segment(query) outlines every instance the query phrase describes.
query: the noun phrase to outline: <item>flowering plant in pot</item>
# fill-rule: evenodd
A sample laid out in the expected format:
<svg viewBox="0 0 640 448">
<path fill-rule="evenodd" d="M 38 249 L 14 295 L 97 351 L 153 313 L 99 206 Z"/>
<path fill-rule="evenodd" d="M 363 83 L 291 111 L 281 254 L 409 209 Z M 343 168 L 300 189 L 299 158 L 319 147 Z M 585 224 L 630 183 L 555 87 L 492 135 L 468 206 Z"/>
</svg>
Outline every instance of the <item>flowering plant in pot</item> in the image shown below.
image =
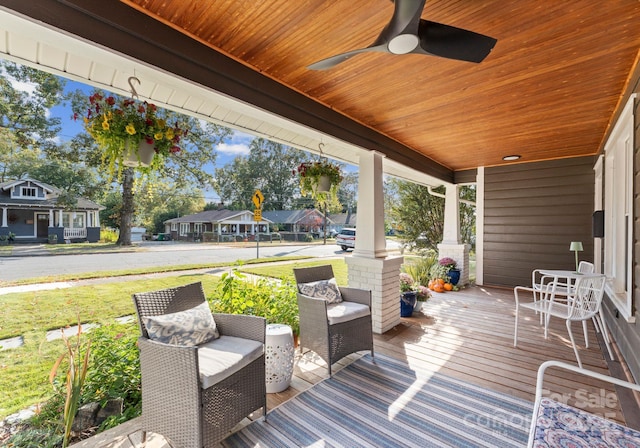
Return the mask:
<svg viewBox="0 0 640 448">
<path fill-rule="evenodd" d="M 301 192 L 304 196 L 309 193 L 314 197 L 319 193 L 325 193 L 331 191 L 335 191 L 343 178 L 340 166 L 323 158 L 323 159 L 312 162 L 303 162 L 294 170 L 294 174 L 299 174 Z"/>
<path fill-rule="evenodd" d="M 115 170 L 116 162 L 121 169 L 122 165 L 133 166 L 148 166 L 161 162 L 165 158 L 180 151 L 179 143 L 182 136 L 187 135 L 187 130 L 177 123 L 170 124 L 164 119 L 158 116 L 157 107 L 153 104 L 132 99 L 109 96 L 105 96 L 98 92 L 89 97 L 90 104 L 84 119 L 84 127 L 103 150 L 103 162 L 108 163 L 111 170 Z M 150 154 L 150 159 L 143 160 L 142 150 L 148 150 Z M 127 155 L 133 155 L 128 160 Z"/>
<path fill-rule="evenodd" d="M 444 269 L 449 280 L 452 285 L 456 285 L 460 278 L 460 271 L 457 267 L 457 262 L 453 259 L 449 257 L 442 257 L 438 262 L 439 266 Z"/>
<path fill-rule="evenodd" d="M 423 305 L 431 296 L 431 294 L 427 286 L 421 285 L 416 285 L 416 303 L 414 308 L 414 312 L 420 311 Z"/>
<path fill-rule="evenodd" d="M 412 276 L 406 272 L 402 272 L 400 275 L 400 290 L 401 294 L 400 299 L 400 313 L 401 317 L 410 317 L 414 310 L 417 299 L 417 292 L 415 282 Z"/>
</svg>

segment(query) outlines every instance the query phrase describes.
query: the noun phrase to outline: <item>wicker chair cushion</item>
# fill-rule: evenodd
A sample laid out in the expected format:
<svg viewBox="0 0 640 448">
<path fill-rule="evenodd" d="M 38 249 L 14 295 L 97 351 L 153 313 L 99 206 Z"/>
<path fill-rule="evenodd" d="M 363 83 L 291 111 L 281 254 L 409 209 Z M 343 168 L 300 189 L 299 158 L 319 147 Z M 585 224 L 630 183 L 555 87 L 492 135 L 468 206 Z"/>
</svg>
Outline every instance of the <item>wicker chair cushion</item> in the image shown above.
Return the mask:
<svg viewBox="0 0 640 448">
<path fill-rule="evenodd" d="M 216 339 L 211 341 L 198 347 L 198 352 L 199 368 L 201 387 L 205 389 L 218 383 L 241 369 L 258 358 L 263 354 L 263 344 L 257 341 L 230 336 L 223 335 Z"/>
<path fill-rule="evenodd" d="M 330 304 L 342 302 L 343 299 L 335 278 L 332 278 L 327 280 L 323 280 L 306 283 L 299 283 L 298 286 L 299 292 L 304 295 L 311 297 L 325 300 Z"/>
<path fill-rule="evenodd" d="M 344 301 L 338 304 L 327 305 L 327 316 L 330 325 L 346 322 L 351 320 L 370 315 L 370 308 L 366 305 L 353 302 Z"/>
<path fill-rule="evenodd" d="M 209 306 L 207 302 L 203 303 L 193 308 L 184 311 L 173 313 L 154 316 L 143 317 L 142 319 L 150 339 L 169 344 L 184 346 L 196 346 L 218 338 L 219 334 Z"/>
</svg>

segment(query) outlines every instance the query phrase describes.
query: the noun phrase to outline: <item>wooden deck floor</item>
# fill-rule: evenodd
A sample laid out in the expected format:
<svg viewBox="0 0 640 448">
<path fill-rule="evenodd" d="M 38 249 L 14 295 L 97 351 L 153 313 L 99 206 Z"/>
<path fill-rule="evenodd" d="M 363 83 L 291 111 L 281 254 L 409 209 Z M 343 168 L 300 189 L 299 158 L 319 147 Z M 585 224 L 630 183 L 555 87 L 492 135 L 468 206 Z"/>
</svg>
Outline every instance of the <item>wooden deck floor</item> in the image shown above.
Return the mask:
<svg viewBox="0 0 640 448">
<path fill-rule="evenodd" d="M 533 401 L 537 369 L 542 362 L 551 359 L 562 360 L 575 364 L 575 356 L 568 337 L 564 321 L 552 319 L 548 340 L 545 340 L 538 316 L 528 310 L 521 310 L 518 348 L 513 347 L 514 317 L 515 307 L 512 289 L 472 287 L 460 291 L 436 294 L 426 304 L 420 314 L 402 320 L 401 324 L 384 334 L 375 336 L 375 352 L 406 361 L 411 367 L 434 370 L 491 389 Z M 602 415 L 622 423 L 627 422 L 620 406 L 620 401 L 613 387 L 592 379 L 577 379 L 570 373 L 557 370 L 548 370 L 548 388 L 551 393 L 566 397 L 569 404 L 585 407 L 590 412 Z M 327 377 L 326 365 L 311 352 L 297 357 L 291 386 L 281 393 L 267 395 L 270 410 Z M 607 363 L 600 348 L 593 324 L 588 322 L 590 348 L 585 348 L 581 325 L 574 324 L 574 332 L 584 367 L 601 373 L 610 374 Z M 124 448 L 132 445 L 122 437 L 123 431 L 102 438 L 103 442 L 85 445 Z M 356 354 L 343 359 L 339 364 L 344 366 L 361 356 Z M 135 429 L 135 421 L 122 430 L 130 432 Z M 148 447 L 164 446 L 161 440 L 157 440 Z M 251 421 L 247 418 L 239 427 Z M 336 364 L 334 372 L 340 368 Z"/>
</svg>

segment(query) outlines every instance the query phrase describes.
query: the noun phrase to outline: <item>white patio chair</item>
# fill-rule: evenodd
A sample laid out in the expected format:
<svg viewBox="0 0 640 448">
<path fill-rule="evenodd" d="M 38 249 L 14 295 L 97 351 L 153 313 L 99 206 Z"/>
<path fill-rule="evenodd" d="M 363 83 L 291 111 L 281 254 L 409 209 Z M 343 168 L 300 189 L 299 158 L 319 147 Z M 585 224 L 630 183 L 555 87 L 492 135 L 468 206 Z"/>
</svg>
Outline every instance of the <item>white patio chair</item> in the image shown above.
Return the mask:
<svg viewBox="0 0 640 448">
<path fill-rule="evenodd" d="M 640 432 L 586 411 L 572 407 L 565 403 L 557 401 L 549 397 L 543 397 L 544 385 L 544 375 L 547 368 L 551 367 L 564 369 L 572 373 L 574 378 L 578 374 L 604 381 L 619 386 L 640 392 L 640 386 L 623 380 L 584 369 L 559 361 L 546 361 L 538 369 L 533 416 L 531 420 L 530 432 L 527 447 L 548 446 L 548 440 L 556 441 L 559 445 L 564 440 L 569 440 L 573 446 L 612 446 L 610 441 L 625 442 L 630 446 L 636 446 L 640 441 Z"/>
<path fill-rule="evenodd" d="M 567 292 L 566 301 L 561 302 L 555 301 L 555 290 L 557 280 L 546 284 L 540 291 L 534 288 L 518 286 L 513 289 L 516 303 L 514 341 L 514 347 L 517 346 L 519 307 L 527 308 L 542 313 L 545 317 L 544 327 L 546 339 L 548 335 L 548 324 L 550 317 L 557 317 L 565 320 L 567 329 L 579 367 L 583 367 L 571 329 L 571 322 L 576 321 L 582 321 L 585 334 L 585 345 L 588 349 L 588 339 L 586 335 L 586 326 L 584 322 L 594 317 L 600 319 L 599 313 L 606 279 L 604 275 L 587 274 L 577 279 L 573 287 Z M 523 291 L 541 295 L 530 302 L 521 303 L 519 295 Z M 604 324 L 599 323 L 603 329 Z"/>
<path fill-rule="evenodd" d="M 611 360 L 615 360 L 611 346 L 611 341 L 601 307 L 599 313 L 599 318 L 593 317 L 592 319 L 596 331 L 602 334 L 604 342 Z M 536 294 L 539 296 L 543 293 L 544 285 L 553 280 L 553 277 L 543 276 L 540 274 L 541 269 L 535 269 L 532 274 L 532 282 L 533 286 L 538 292 L 534 294 L 534 300 L 537 299 Z M 559 302 L 565 300 L 574 285 L 569 281 L 565 282 L 556 282 L 555 293 L 555 300 Z M 584 274 L 593 274 L 595 270 L 594 264 L 586 261 L 580 261 L 577 272 Z M 583 321 L 583 328 L 588 347 L 588 338 L 586 328 L 586 321 Z M 541 325 L 543 322 L 543 315 L 540 315 Z"/>
</svg>

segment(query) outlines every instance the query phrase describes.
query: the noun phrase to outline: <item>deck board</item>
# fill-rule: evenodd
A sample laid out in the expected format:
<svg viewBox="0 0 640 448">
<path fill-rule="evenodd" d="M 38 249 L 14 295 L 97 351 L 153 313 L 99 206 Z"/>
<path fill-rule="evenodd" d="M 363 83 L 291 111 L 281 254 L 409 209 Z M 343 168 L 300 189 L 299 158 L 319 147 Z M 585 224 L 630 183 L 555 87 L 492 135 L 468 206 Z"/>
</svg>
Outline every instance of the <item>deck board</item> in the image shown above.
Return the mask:
<svg viewBox="0 0 640 448">
<path fill-rule="evenodd" d="M 407 362 L 411 367 L 432 370 L 490 389 L 530 401 L 534 400 L 536 375 L 539 365 L 550 358 L 576 364 L 575 357 L 563 320 L 551 319 L 548 340 L 544 335 L 538 316 L 531 310 L 521 310 L 518 347 L 513 346 L 515 303 L 511 289 L 472 287 L 455 292 L 436 294 L 425 304 L 422 311 L 410 318 L 403 318 L 400 324 L 384 334 L 374 336 L 375 353 L 382 354 Z M 546 384 L 552 393 L 567 397 L 568 403 L 573 405 L 587 397 L 591 399 L 588 410 L 625 424 L 615 390 L 612 386 L 591 378 L 577 379 L 570 373 L 554 369 L 548 371 Z M 311 351 L 301 355 L 297 352 L 291 386 L 283 392 L 268 395 L 268 409 L 272 409 L 328 377 L 326 364 Z M 581 325 L 576 324 L 573 328 L 583 365 L 588 369 L 607 374 L 609 370 L 593 325 L 590 321 L 588 325 L 590 348 L 585 348 Z M 111 436 L 113 441 L 99 445 L 86 445 L 112 448 L 130 446 L 124 443 L 122 434 Z M 332 366 L 334 372 L 359 358 L 360 354 L 352 354 Z M 236 431 L 262 415 L 260 410 L 236 426 Z M 166 446 L 161 439 L 155 438 L 149 448 Z M 606 399 L 615 406 L 611 407 L 599 406 Z M 129 433 L 134 425 L 130 425 L 124 427 Z"/>
</svg>

